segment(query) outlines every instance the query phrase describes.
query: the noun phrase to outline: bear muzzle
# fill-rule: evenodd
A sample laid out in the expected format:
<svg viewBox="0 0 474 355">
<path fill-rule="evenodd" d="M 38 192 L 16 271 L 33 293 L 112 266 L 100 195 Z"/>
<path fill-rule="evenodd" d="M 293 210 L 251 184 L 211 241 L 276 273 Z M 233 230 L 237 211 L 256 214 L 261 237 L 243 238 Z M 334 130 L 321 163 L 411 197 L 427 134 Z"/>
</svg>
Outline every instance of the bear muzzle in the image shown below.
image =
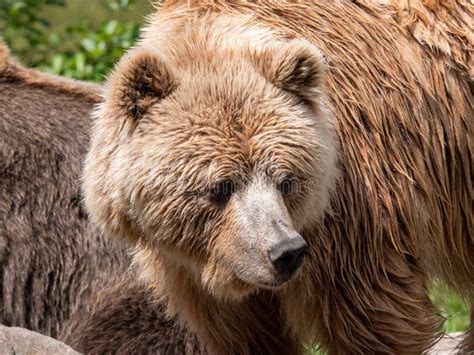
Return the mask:
<svg viewBox="0 0 474 355">
<path fill-rule="evenodd" d="M 232 205 L 237 218 L 235 238 L 231 239 L 234 252 L 228 256 L 226 260 L 232 260 L 236 276 L 243 281 L 258 287 L 269 288 L 279 287 L 294 278 L 304 261 L 306 255 L 309 251 L 308 245 L 302 236 L 294 226 L 281 192 L 271 182 L 260 177 L 253 180 L 245 190 L 236 193 Z"/>
</svg>

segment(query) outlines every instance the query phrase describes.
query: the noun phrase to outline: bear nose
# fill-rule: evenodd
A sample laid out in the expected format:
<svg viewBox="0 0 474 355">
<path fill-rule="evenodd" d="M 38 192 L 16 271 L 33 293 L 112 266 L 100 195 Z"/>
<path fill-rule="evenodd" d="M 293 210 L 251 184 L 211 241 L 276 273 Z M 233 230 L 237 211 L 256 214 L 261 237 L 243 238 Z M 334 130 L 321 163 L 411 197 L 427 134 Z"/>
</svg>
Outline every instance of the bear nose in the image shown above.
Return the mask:
<svg viewBox="0 0 474 355">
<path fill-rule="evenodd" d="M 305 256 L 308 251 L 308 246 L 302 237 L 299 234 L 297 237 L 289 238 L 282 241 L 277 244 L 268 252 L 268 256 L 278 273 L 278 277 L 281 282 L 288 281 L 301 265 Z"/>
</svg>

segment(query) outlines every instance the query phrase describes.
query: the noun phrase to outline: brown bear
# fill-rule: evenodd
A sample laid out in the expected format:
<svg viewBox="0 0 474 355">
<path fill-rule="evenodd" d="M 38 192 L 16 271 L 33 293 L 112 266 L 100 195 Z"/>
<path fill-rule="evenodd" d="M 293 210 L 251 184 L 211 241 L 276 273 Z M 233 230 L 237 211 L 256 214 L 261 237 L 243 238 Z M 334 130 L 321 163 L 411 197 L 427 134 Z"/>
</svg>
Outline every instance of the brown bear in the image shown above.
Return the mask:
<svg viewBox="0 0 474 355">
<path fill-rule="evenodd" d="M 440 337 L 442 320 L 426 294 L 429 277 L 440 277 L 461 292 L 469 302 L 474 300 L 473 177 L 473 126 L 471 54 L 473 39 L 468 30 L 473 9 L 465 1 L 422 1 L 407 9 L 404 1 L 275 1 L 169 0 L 152 16 L 138 45 L 123 58 L 108 81 L 104 102 L 96 113 L 91 146 L 85 163 L 84 190 L 87 209 L 106 234 L 129 240 L 135 244 L 135 260 L 147 282 L 155 288 L 156 296 L 168 299 L 168 312 L 178 315 L 194 330 L 208 351 L 215 354 L 303 353 L 304 344 L 317 343 L 330 354 L 422 353 Z M 464 342 L 464 351 L 474 351 L 474 335 L 472 329 Z"/>
<path fill-rule="evenodd" d="M 90 114 L 94 104 L 99 102 L 101 88 L 96 85 L 77 82 L 44 74 L 22 67 L 9 57 L 7 48 L 0 43 L 0 301 L 0 321 L 3 325 L 27 328 L 63 341 L 80 351 L 90 354 L 117 353 L 146 353 L 150 351 L 164 353 L 183 353 L 196 342 L 185 331 L 165 316 L 162 307 L 151 299 L 149 290 L 137 281 L 133 271 L 129 270 L 130 258 L 122 242 L 102 235 L 91 224 L 82 206 L 80 192 L 80 178 L 81 164 L 89 142 Z"/>
</svg>

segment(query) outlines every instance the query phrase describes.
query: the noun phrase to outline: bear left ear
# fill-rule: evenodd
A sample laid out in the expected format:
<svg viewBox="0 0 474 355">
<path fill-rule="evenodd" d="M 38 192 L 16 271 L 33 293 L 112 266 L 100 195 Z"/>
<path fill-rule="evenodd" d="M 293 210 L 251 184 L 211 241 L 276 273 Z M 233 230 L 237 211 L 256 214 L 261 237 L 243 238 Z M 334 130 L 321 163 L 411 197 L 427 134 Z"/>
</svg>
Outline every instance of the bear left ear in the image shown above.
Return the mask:
<svg viewBox="0 0 474 355">
<path fill-rule="evenodd" d="M 278 87 L 294 94 L 305 100 L 311 101 L 318 98 L 324 81 L 326 69 L 323 56 L 317 48 L 306 40 L 300 39 L 296 39 L 289 42 L 277 51 L 273 51 L 271 54 L 265 53 L 272 58 L 265 58 L 263 62 L 263 72 L 265 77 L 273 84 Z"/>
<path fill-rule="evenodd" d="M 106 99 L 114 111 L 118 111 L 119 115 L 134 120 L 138 120 L 155 104 L 169 95 L 176 87 L 176 80 L 164 60 L 156 53 L 149 51 L 134 51 L 122 59 L 119 63 L 109 85 L 109 90 Z"/>
</svg>

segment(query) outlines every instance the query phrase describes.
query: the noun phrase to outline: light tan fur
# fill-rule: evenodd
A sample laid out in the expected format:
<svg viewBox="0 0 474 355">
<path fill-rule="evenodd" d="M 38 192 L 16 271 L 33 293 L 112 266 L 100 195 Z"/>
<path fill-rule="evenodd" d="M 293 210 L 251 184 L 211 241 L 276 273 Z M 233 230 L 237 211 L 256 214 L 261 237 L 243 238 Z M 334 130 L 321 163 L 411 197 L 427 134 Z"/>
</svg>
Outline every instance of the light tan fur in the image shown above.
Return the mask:
<svg viewBox="0 0 474 355">
<path fill-rule="evenodd" d="M 425 293 L 429 276 L 442 277 L 472 302 L 474 295 L 473 187 L 472 148 L 473 117 L 469 51 L 455 47 L 472 41 L 451 30 L 456 22 L 448 16 L 445 28 L 439 19 L 433 23 L 441 38 L 451 38 L 442 45 L 444 56 L 407 26 L 400 9 L 411 6 L 402 2 L 362 1 L 358 2 L 168 1 L 152 16 L 139 44 L 123 59 L 109 81 L 105 103 L 99 108 L 85 171 L 84 188 L 88 210 L 106 233 L 133 240 L 137 249 L 135 260 L 160 297 L 168 298 L 170 313 L 179 313 L 211 353 L 302 353 L 304 343 L 317 342 L 331 353 L 422 353 L 439 337 L 441 320 Z M 300 273 L 282 287 L 262 286 L 262 280 L 269 281 L 268 267 L 259 255 L 266 249 L 266 239 L 256 244 L 252 236 L 266 236 L 259 227 L 267 210 L 252 210 L 258 203 L 243 203 L 256 183 L 265 199 L 277 190 L 272 186 L 291 173 L 302 186 L 294 195 L 273 198 L 288 227 L 300 232 L 311 248 Z M 237 189 L 224 206 L 210 204 L 208 192 L 221 180 L 234 179 Z M 470 16 L 472 8 L 462 2 L 451 5 L 454 13 Z M 437 16 L 437 8 L 425 2 L 422 10 Z M 472 329 L 463 348 L 472 351 Z M 259 222 L 254 225 L 247 222 L 249 213 Z M 328 70 L 321 57 L 316 47 L 325 55 Z"/>
</svg>

